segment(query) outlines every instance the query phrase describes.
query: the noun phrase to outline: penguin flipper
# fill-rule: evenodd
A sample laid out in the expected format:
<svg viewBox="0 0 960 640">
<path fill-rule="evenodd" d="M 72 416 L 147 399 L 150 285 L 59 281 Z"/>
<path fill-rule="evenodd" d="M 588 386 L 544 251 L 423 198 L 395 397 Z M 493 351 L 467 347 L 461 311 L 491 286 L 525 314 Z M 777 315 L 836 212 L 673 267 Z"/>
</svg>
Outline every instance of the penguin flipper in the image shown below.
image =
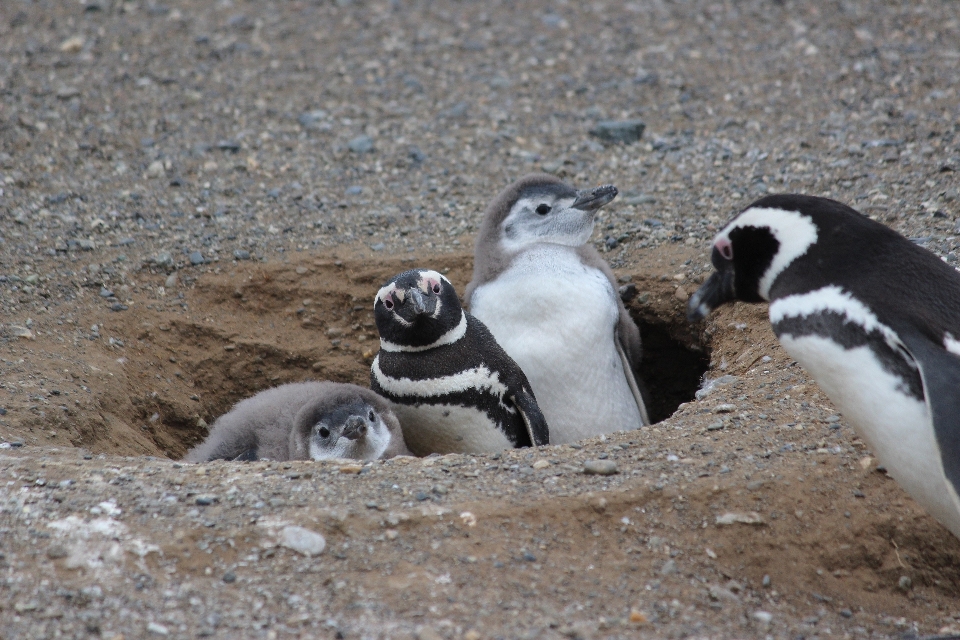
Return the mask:
<svg viewBox="0 0 960 640">
<path fill-rule="evenodd" d="M 510 399 L 522 417 L 532 446 L 541 446 L 549 443 L 549 428 L 532 392 L 522 388 L 518 392 L 513 394 Z"/>
<path fill-rule="evenodd" d="M 615 343 L 617 352 L 620 358 L 626 379 L 636 402 L 642 421 L 642 426 L 651 424 L 646 406 L 645 395 L 645 390 L 641 388 L 642 382 L 637 377 L 635 373 L 635 369 L 621 341 L 621 334 L 618 326 L 618 330 L 615 334 Z M 639 345 L 639 334 L 637 340 Z"/>
<path fill-rule="evenodd" d="M 901 339 L 917 364 L 923 384 L 925 400 L 930 413 L 936 441 L 939 448 L 945 474 L 958 493 L 960 493 L 960 357 L 918 333 L 901 335 Z"/>
</svg>

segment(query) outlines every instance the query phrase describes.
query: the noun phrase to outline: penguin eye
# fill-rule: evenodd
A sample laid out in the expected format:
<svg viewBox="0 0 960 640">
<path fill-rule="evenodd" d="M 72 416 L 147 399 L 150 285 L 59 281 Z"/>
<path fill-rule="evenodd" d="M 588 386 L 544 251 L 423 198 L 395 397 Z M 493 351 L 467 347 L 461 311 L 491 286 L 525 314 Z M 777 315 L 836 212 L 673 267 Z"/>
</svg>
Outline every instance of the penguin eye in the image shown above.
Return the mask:
<svg viewBox="0 0 960 640">
<path fill-rule="evenodd" d="M 327 428 L 323 427 L 321 427 L 318 432 L 321 437 L 325 438 L 329 437 L 330 433 L 330 432 Z"/>
<path fill-rule="evenodd" d="M 548 214 L 551 210 L 550 206 L 544 203 L 539 205 L 536 209 L 536 213 L 540 215 L 544 215 Z"/>
<path fill-rule="evenodd" d="M 433 293 L 435 294 L 439 294 L 441 290 L 440 284 L 438 283 L 434 283 L 432 289 Z"/>
<path fill-rule="evenodd" d="M 368 415 L 368 418 L 370 422 L 374 422 L 375 420 L 375 415 L 374 411 L 371 410 Z"/>
<path fill-rule="evenodd" d="M 383 300 L 384 305 L 388 310 L 392 310 L 394 307 L 394 303 L 391 298 L 387 298 Z"/>
</svg>

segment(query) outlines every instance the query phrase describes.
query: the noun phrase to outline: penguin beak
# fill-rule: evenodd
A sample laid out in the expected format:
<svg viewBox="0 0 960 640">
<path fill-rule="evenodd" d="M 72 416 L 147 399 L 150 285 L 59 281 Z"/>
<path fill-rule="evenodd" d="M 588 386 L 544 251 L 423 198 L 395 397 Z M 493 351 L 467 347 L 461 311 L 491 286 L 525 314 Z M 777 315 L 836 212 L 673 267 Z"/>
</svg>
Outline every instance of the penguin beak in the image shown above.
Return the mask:
<svg viewBox="0 0 960 640">
<path fill-rule="evenodd" d="M 410 289 L 410 298 L 416 315 L 421 315 L 425 313 L 427 309 L 425 300 L 420 290 L 416 288 Z"/>
<path fill-rule="evenodd" d="M 350 416 L 346 422 L 341 437 L 344 437 L 350 440 L 357 440 L 365 435 L 367 430 L 366 424 L 362 417 L 356 416 Z"/>
<path fill-rule="evenodd" d="M 734 284 L 734 271 L 732 267 L 714 272 L 707 280 L 690 298 L 687 309 L 687 316 L 689 321 L 694 322 L 704 319 L 712 310 L 725 303 L 736 299 Z"/>
<path fill-rule="evenodd" d="M 618 189 L 612 185 L 603 185 L 592 189 L 578 191 L 576 199 L 571 206 L 582 211 L 591 212 L 598 209 L 612 201 L 618 194 Z"/>
</svg>

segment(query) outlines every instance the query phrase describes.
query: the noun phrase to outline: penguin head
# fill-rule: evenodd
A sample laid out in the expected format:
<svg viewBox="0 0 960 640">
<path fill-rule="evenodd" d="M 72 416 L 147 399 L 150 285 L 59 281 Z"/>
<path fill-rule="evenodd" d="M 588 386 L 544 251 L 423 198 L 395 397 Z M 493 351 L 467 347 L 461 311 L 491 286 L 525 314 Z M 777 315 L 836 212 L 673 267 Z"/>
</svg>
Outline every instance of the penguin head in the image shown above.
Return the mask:
<svg viewBox="0 0 960 640">
<path fill-rule="evenodd" d="M 771 300 L 770 291 L 778 276 L 795 260 L 804 254 L 818 240 L 819 228 L 811 214 L 811 207 L 823 206 L 827 199 L 793 195 L 774 195 L 758 200 L 739 213 L 714 239 L 711 254 L 711 261 L 716 270 L 689 300 L 687 314 L 691 322 L 702 319 L 718 306 L 730 301 L 759 302 Z"/>
<path fill-rule="evenodd" d="M 457 294 L 451 282 L 435 270 L 415 269 L 398 274 L 379 290 L 375 299 L 375 319 L 383 347 L 393 350 L 416 349 L 432 345 L 465 323 L 465 317 Z"/>
<path fill-rule="evenodd" d="M 506 188 L 488 208 L 486 218 L 497 225 L 497 233 L 501 247 L 509 252 L 517 251 L 531 244 L 550 243 L 571 246 L 580 246 L 587 242 L 593 230 L 596 212 L 616 197 L 619 191 L 612 185 L 605 185 L 590 189 L 578 190 L 551 175 L 545 174 L 535 174 L 525 177 Z"/>
<path fill-rule="evenodd" d="M 307 438 L 307 448 L 311 459 L 318 460 L 334 458 L 348 458 L 369 460 L 376 459 L 383 453 L 390 441 L 390 433 L 378 410 L 362 399 L 356 398 L 342 403 L 318 402 L 305 406 L 297 416 L 297 423 L 301 437 Z"/>
</svg>

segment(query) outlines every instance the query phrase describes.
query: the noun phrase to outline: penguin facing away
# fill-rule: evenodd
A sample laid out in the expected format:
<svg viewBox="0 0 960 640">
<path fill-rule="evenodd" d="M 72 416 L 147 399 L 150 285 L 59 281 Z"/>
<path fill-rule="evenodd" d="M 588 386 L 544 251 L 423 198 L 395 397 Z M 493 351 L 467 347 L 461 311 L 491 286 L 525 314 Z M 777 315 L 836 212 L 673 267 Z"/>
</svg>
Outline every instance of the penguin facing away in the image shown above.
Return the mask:
<svg viewBox="0 0 960 640">
<path fill-rule="evenodd" d="M 808 370 L 894 478 L 923 507 L 957 537 L 960 533 L 960 274 L 936 256 L 887 227 L 838 202 L 823 198 L 799 195 L 773 195 L 761 199 L 744 209 L 714 238 L 711 260 L 717 270 L 688 301 L 688 318 L 698 321 L 719 305 L 732 301 L 769 302 L 769 315 L 774 331 L 787 352 Z"/>
<path fill-rule="evenodd" d="M 233 460 L 249 460 L 268 459 L 274 461 L 343 458 L 366 460 L 384 459 L 402 455 L 411 455 L 404 442 L 399 423 L 388 402 L 371 391 L 355 385 L 330 382 L 303 382 L 284 385 L 263 391 L 238 403 L 227 413 L 216 420 L 206 440 L 188 452 L 184 459 L 188 462 L 200 462 L 220 459 Z"/>
<path fill-rule="evenodd" d="M 496 452 L 503 449 L 548 444 L 548 427 L 524 373 L 501 348 L 483 324 L 462 309 L 454 287 L 444 276 L 433 270 L 415 269 L 398 274 L 377 292 L 374 306 L 381 347 L 371 366 L 371 388 L 393 402 L 407 444 L 415 454 Z"/>
<path fill-rule="evenodd" d="M 639 370 L 642 355 L 640 333 L 619 296 L 614 274 L 590 242 L 597 211 L 616 197 L 618 189 L 610 185 L 579 191 L 549 174 L 531 174 L 506 187 L 488 206 L 476 241 L 473 279 L 464 294 L 471 313 L 485 323 L 506 352 L 518 363 L 528 377 L 550 427 L 552 444 L 567 443 L 600 434 L 639 428 L 649 422 Z"/>
</svg>

